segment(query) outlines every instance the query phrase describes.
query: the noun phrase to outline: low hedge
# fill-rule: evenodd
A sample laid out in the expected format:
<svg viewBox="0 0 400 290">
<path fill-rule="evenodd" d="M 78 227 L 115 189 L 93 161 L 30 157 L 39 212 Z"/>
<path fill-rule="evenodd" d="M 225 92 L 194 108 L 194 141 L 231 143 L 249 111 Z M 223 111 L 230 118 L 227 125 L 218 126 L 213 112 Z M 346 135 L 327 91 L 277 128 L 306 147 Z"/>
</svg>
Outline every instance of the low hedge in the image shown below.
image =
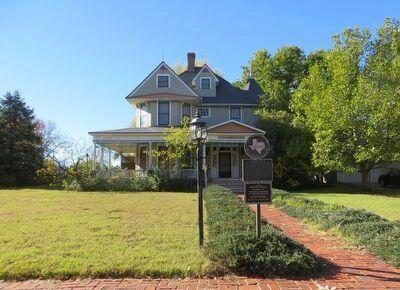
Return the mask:
<svg viewBox="0 0 400 290">
<path fill-rule="evenodd" d="M 328 204 L 321 201 L 310 199 L 306 199 L 296 195 L 280 193 L 274 196 L 274 205 L 280 208 L 290 215 L 299 218 L 307 220 L 320 226 L 325 230 L 336 229 L 344 236 L 350 238 L 358 244 L 364 246 L 372 253 L 389 262 L 398 267 L 400 266 L 400 221 L 391 222 L 377 215 L 362 209 L 351 209 L 340 205 Z"/>
<path fill-rule="evenodd" d="M 322 270 L 323 263 L 307 249 L 300 244 L 288 238 L 285 234 L 268 223 L 262 222 L 262 233 L 260 238 L 255 237 L 255 213 L 248 207 L 239 200 L 227 189 L 215 185 L 209 186 L 205 189 L 205 197 L 207 214 L 208 236 L 208 241 L 205 247 L 205 251 L 209 258 L 225 270 L 241 275 L 279 276 L 296 275 L 307 275 Z"/>
</svg>

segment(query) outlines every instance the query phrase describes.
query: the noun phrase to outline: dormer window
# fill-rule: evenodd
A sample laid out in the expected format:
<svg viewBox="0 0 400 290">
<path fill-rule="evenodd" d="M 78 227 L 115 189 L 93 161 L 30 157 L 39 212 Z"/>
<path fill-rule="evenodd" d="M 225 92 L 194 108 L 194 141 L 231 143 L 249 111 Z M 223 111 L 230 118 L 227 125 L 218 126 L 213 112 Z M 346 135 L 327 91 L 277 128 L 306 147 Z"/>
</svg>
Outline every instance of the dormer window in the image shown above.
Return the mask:
<svg viewBox="0 0 400 290">
<path fill-rule="evenodd" d="M 211 78 L 209 77 L 204 77 L 200 78 L 200 85 L 202 90 L 210 90 L 211 88 Z"/>
<path fill-rule="evenodd" d="M 170 85 L 170 76 L 167 74 L 158 74 L 157 77 L 157 87 L 166 88 L 168 88 Z"/>
</svg>

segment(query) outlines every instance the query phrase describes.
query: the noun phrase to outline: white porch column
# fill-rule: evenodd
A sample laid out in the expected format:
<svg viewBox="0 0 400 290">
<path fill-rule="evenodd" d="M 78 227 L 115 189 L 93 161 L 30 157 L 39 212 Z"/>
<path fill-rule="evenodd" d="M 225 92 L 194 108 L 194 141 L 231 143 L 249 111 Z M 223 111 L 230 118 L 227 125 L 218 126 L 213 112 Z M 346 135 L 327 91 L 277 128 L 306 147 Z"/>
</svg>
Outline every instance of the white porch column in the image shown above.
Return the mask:
<svg viewBox="0 0 400 290">
<path fill-rule="evenodd" d="M 207 144 L 203 143 L 203 148 L 202 152 L 203 156 L 202 155 L 203 159 L 203 168 L 206 168 L 206 145 Z M 203 169 L 204 175 L 204 183 L 206 187 L 207 185 L 207 171 Z"/>
<path fill-rule="evenodd" d="M 103 165 L 104 161 L 104 147 L 101 146 L 101 153 L 100 160 L 100 164 Z"/>
<path fill-rule="evenodd" d="M 96 163 L 96 148 L 97 150 L 96 146 L 97 147 L 96 143 L 93 142 L 93 149 L 94 147 L 93 152 L 93 160 L 94 166 Z"/>
<path fill-rule="evenodd" d="M 149 142 L 148 145 L 148 169 L 151 169 L 152 167 L 152 142 Z"/>
<path fill-rule="evenodd" d="M 108 168 L 111 169 L 111 162 L 112 152 L 110 148 L 108 148 Z"/>
</svg>

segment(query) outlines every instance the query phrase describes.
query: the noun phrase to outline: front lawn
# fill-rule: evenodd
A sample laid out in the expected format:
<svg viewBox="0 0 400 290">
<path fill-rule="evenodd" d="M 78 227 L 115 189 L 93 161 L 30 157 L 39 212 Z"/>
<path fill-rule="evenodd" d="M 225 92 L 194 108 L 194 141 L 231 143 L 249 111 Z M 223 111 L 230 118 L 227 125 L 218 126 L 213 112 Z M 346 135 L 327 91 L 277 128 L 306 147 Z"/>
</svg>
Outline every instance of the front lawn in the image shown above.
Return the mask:
<svg viewBox="0 0 400 290">
<path fill-rule="evenodd" d="M 361 208 L 377 214 L 389 220 L 400 220 L 400 194 L 400 189 L 392 188 L 377 188 L 377 193 L 373 194 L 358 187 L 354 186 L 343 186 L 337 186 L 311 191 L 299 192 L 299 195 L 306 198 L 317 199 L 332 204 L 342 205 L 349 208 Z"/>
<path fill-rule="evenodd" d="M 42 278 L 65 278 L 81 276 L 104 277 L 112 277 L 131 276 L 135 277 L 154 276 L 190 276 L 201 275 L 209 271 L 210 263 L 199 250 L 197 236 L 197 208 L 195 193 L 156 193 L 152 192 L 124 193 L 104 193 L 96 192 L 90 193 L 34 189 L 0 190 L 0 279 Z"/>
</svg>

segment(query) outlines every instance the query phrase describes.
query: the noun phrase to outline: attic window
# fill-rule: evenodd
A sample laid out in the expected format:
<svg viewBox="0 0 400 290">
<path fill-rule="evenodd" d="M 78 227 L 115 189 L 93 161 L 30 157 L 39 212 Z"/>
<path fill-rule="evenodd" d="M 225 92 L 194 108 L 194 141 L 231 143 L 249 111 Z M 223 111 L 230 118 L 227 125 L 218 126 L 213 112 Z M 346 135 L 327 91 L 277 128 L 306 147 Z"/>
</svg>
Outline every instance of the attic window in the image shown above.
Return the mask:
<svg viewBox="0 0 400 290">
<path fill-rule="evenodd" d="M 211 86 L 211 78 L 207 77 L 203 77 L 205 78 L 200 78 L 200 83 L 202 91 L 203 90 L 210 90 Z"/>
<path fill-rule="evenodd" d="M 168 88 L 170 84 L 170 77 L 169 75 L 159 74 L 157 76 L 157 87 L 166 87 Z"/>
</svg>

